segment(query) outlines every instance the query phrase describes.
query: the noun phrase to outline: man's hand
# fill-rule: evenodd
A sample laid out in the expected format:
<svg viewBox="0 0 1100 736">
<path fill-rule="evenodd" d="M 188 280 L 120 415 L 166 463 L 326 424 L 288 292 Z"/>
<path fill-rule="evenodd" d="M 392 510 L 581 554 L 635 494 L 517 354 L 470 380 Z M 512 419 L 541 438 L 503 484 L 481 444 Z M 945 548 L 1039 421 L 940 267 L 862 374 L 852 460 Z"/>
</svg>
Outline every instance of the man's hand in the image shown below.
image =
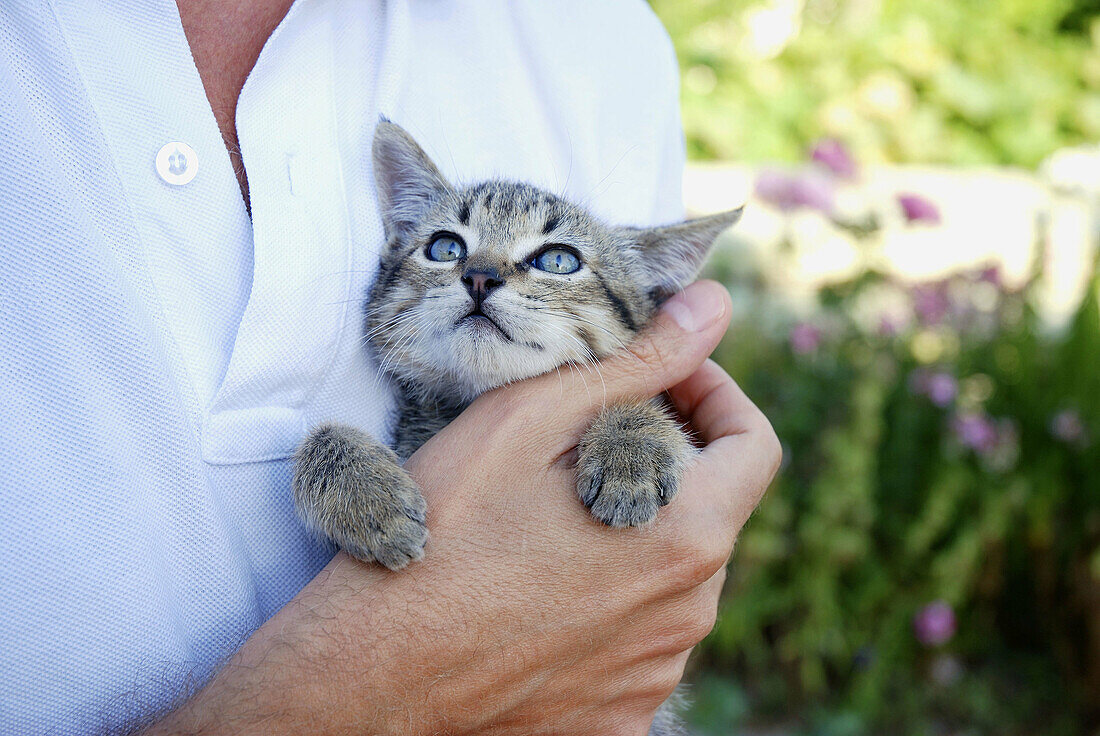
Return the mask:
<svg viewBox="0 0 1100 736">
<path fill-rule="evenodd" d="M 261 627 L 203 691 L 159 724 L 151 733 L 470 734 L 553 734 L 645 736 L 655 711 L 679 681 L 690 649 L 712 629 L 727 561 L 737 534 L 777 470 L 781 450 L 768 422 L 725 373 L 707 358 L 728 325 L 730 310 L 724 288 L 704 281 L 675 297 L 629 349 L 595 367 L 567 369 L 487 393 L 416 453 L 406 465 L 427 496 L 431 537 L 424 560 L 397 574 L 338 555 L 295 599 Z M 592 519 L 576 496 L 573 461 L 579 436 L 604 403 L 656 395 L 667 387 L 674 403 L 705 443 L 678 496 L 648 527 L 611 529 Z"/>
</svg>

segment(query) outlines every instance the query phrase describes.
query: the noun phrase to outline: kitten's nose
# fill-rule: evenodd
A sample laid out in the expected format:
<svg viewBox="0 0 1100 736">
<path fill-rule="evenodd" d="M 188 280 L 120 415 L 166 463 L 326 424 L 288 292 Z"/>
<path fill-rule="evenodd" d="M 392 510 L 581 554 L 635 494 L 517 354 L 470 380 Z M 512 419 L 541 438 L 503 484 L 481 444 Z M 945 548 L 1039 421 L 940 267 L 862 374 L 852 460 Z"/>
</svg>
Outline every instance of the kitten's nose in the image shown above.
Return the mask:
<svg viewBox="0 0 1100 736">
<path fill-rule="evenodd" d="M 495 269 L 490 268 L 482 270 L 469 270 L 464 273 L 462 280 L 469 294 L 474 300 L 476 308 L 480 308 L 481 304 L 492 291 L 504 283 Z"/>
</svg>

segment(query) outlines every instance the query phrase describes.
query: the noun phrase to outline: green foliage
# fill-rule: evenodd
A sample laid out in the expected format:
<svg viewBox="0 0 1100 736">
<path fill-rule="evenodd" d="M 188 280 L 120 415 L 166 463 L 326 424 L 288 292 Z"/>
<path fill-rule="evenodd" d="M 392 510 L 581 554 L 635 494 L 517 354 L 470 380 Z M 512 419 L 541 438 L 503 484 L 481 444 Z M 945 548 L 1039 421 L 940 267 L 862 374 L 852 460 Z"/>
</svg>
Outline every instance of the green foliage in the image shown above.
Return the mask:
<svg viewBox="0 0 1100 736">
<path fill-rule="evenodd" d="M 1066 734 L 1091 733 L 1100 719 L 1095 693 L 1100 692 L 1100 375 L 1100 276 L 1096 277 L 1071 326 L 1061 332 L 1045 329 L 1032 306 L 1033 284 L 1013 291 L 1001 287 L 994 272 L 964 274 L 914 289 L 873 273 L 823 291 L 812 329 L 819 342 L 790 340 L 789 320 L 762 305 L 739 319 L 715 355 L 770 417 L 786 449 L 785 467 L 739 541 L 718 626 L 700 648 L 696 716 L 701 726 L 719 734 L 754 720 L 785 722 L 792 733 L 819 734 Z M 942 646 L 925 646 L 914 632 L 914 619 L 923 606 L 938 599 L 950 604 L 958 620 L 957 634 Z M 885 292 L 910 305 L 912 322 L 885 330 L 867 329 L 866 313 Z M 746 257 L 728 250 L 724 277 L 751 296 L 736 303 L 767 304 L 758 275 L 731 267 Z M 961 423 L 969 416 L 976 428 L 993 434 L 969 436 Z"/>
<path fill-rule="evenodd" d="M 1006 290 L 992 274 L 967 273 L 916 288 L 872 272 L 822 291 L 817 314 L 795 339 L 794 319 L 776 306 L 764 273 L 745 266 L 753 249 L 728 250 L 711 267 L 748 309 L 715 355 L 771 418 L 786 449 L 785 468 L 740 538 L 719 623 L 696 657 L 694 718 L 701 733 L 724 734 L 763 722 L 786 734 L 1094 734 L 1100 726 L 1100 324 L 1100 275 L 1095 278 L 1070 327 L 1056 331 L 1043 324 L 1033 305 L 1041 271 L 1027 287 Z M 1057 149 L 1100 139 L 1100 3 L 1088 0 L 650 0 L 677 46 L 682 68 L 684 121 L 691 157 L 746 162 L 800 161 L 813 141 L 826 137 L 841 139 L 865 163 L 894 162 L 1034 166 Z M 933 645 L 914 622 L 932 601 L 944 601 L 954 613 L 957 631 L 947 642 Z M 883 332 L 866 314 L 884 300 L 908 305 L 910 320 Z"/>
<path fill-rule="evenodd" d="M 762 0 L 652 0 L 651 4 L 668 29 L 679 54 L 683 75 L 682 98 L 689 153 L 693 158 L 743 161 L 796 161 L 804 154 L 806 143 L 824 136 L 842 137 L 867 162 L 923 162 L 1033 166 L 1056 149 L 1100 138 L 1100 29 L 1097 0 L 806 0 L 792 27 L 781 13 L 773 14 L 754 35 L 751 12 L 768 4 Z M 755 48 L 788 26 L 798 31 L 771 50 Z"/>
</svg>

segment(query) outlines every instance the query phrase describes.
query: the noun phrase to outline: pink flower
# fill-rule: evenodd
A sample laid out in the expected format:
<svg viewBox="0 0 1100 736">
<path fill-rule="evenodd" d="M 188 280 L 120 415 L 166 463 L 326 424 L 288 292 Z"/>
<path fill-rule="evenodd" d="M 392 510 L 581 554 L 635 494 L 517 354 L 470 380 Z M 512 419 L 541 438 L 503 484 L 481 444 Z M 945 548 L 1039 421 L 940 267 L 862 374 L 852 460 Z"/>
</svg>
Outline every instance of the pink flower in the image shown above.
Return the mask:
<svg viewBox="0 0 1100 736">
<path fill-rule="evenodd" d="M 822 337 L 820 331 L 815 327 L 808 323 L 799 323 L 790 330 L 789 341 L 794 354 L 805 355 L 813 353 L 817 350 L 821 343 Z"/>
<path fill-rule="evenodd" d="M 914 633 L 920 643 L 930 647 L 942 645 L 951 639 L 956 631 L 956 619 L 952 608 L 945 601 L 936 601 L 926 605 L 918 611 L 913 621 Z"/>
<path fill-rule="evenodd" d="M 991 284 L 999 288 L 1002 286 L 1002 278 L 999 266 L 994 265 L 981 270 L 978 275 L 978 281 Z"/>
<path fill-rule="evenodd" d="M 919 320 L 922 324 L 932 326 L 940 324 L 950 311 L 951 303 L 947 291 L 946 285 L 941 283 L 934 283 L 915 286 L 912 290 L 913 306 Z"/>
<path fill-rule="evenodd" d="M 999 439 L 998 427 L 983 413 L 967 413 L 957 415 L 952 422 L 952 430 L 961 444 L 981 454 L 991 453 L 997 446 Z"/>
<path fill-rule="evenodd" d="M 1006 417 L 994 419 L 982 412 L 971 412 L 957 415 L 953 418 L 951 427 L 958 442 L 976 453 L 986 469 L 995 472 L 1004 472 L 1012 468 L 1019 455 L 1019 432 L 1014 421 Z"/>
<path fill-rule="evenodd" d="M 938 225 L 942 221 L 940 212 L 936 205 L 926 198 L 919 195 L 906 193 L 897 195 L 897 200 L 903 211 L 908 223 Z"/>
<path fill-rule="evenodd" d="M 932 372 L 924 368 L 917 368 L 910 373 L 908 382 L 911 393 L 928 397 L 931 402 L 942 409 L 953 402 L 958 392 L 958 382 L 951 374 L 943 371 Z"/>
<path fill-rule="evenodd" d="M 888 338 L 896 337 L 901 333 L 903 325 L 901 321 L 895 318 L 888 316 L 882 316 L 879 321 L 878 334 L 883 337 Z"/>
<path fill-rule="evenodd" d="M 827 214 L 833 210 L 833 195 L 832 183 L 825 177 L 815 171 L 806 171 L 793 174 L 778 170 L 772 169 L 760 172 L 755 183 L 755 192 L 758 197 L 786 212 L 802 208 L 815 209 Z"/>
<path fill-rule="evenodd" d="M 821 164 L 833 174 L 842 179 L 853 179 L 857 172 L 856 163 L 843 143 L 835 139 L 823 139 L 816 144 L 812 150 L 811 155 L 812 160 Z"/>
<path fill-rule="evenodd" d="M 954 377 L 944 372 L 937 372 L 928 377 L 925 387 L 925 392 L 932 403 L 941 408 L 945 407 L 952 403 L 958 393 L 958 384 Z"/>
</svg>

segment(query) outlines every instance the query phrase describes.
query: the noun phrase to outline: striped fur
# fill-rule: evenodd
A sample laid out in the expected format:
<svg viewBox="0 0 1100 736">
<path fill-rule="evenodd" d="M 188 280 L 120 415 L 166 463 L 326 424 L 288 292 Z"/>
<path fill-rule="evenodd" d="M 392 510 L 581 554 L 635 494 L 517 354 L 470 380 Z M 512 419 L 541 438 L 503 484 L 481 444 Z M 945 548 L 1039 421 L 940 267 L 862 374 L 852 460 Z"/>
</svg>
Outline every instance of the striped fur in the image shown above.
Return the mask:
<svg viewBox="0 0 1100 736">
<path fill-rule="evenodd" d="M 641 229 L 606 225 L 577 205 L 528 184 L 493 180 L 468 186 L 452 186 L 404 130 L 384 120 L 376 130 L 373 152 L 378 195 L 387 241 L 365 310 L 366 340 L 384 374 L 392 378 L 398 389 L 398 419 L 392 449 L 354 428 L 330 424 L 317 428 L 297 450 L 294 489 L 296 508 L 309 527 L 355 557 L 397 569 L 422 557 L 427 537 L 424 497 L 400 464 L 484 391 L 566 365 L 593 362 L 625 346 L 650 319 L 662 301 L 694 278 L 716 236 L 739 218 L 740 210 L 662 228 Z M 612 526 L 637 526 L 649 522 L 674 496 L 693 451 L 690 441 L 659 400 L 611 405 L 599 413 L 577 447 L 578 496 L 595 517 Z M 573 274 L 553 274 L 535 268 L 531 257 L 553 245 L 566 245 L 579 254 L 583 266 Z M 438 233 L 449 233 L 465 242 L 465 256 L 449 263 L 430 260 L 427 249 Z M 671 698 L 657 715 L 650 736 L 668 736 L 679 732 Z M 472 272 L 488 273 L 498 285 L 478 302 L 462 280 Z M 485 319 L 468 317 L 477 303 Z"/>
<path fill-rule="evenodd" d="M 488 181 L 462 187 L 450 185 L 412 139 L 396 124 L 381 122 L 375 140 L 376 175 L 383 214 L 388 242 L 366 308 L 366 330 L 381 367 L 411 395 L 426 400 L 459 398 L 466 403 L 490 388 L 553 370 L 561 365 L 594 361 L 624 346 L 650 318 L 663 299 L 694 279 L 715 236 L 738 219 L 740 210 L 663 228 L 639 229 L 606 225 L 579 206 L 524 182 Z M 500 328 L 490 331 L 462 319 L 471 311 L 471 300 L 460 279 L 470 269 L 493 269 L 505 283 L 485 302 L 484 311 Z M 530 257 L 554 243 L 568 245 L 580 252 L 584 266 L 572 275 L 549 274 L 529 266 Z M 424 255 L 433 235 L 441 232 L 455 233 L 465 241 L 469 254 L 461 262 L 433 263 Z"/>
</svg>

